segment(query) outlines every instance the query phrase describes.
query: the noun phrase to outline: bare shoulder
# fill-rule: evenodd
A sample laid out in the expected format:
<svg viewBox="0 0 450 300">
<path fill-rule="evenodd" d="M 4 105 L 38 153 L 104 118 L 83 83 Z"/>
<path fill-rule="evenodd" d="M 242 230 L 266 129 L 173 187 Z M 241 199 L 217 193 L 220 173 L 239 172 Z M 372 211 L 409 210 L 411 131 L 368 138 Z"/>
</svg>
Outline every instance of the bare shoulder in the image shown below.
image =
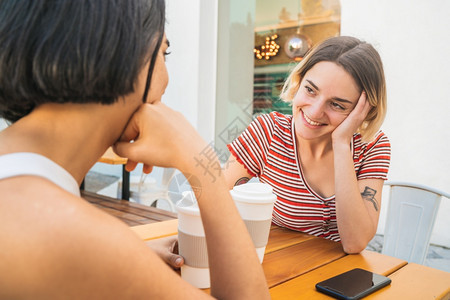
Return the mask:
<svg viewBox="0 0 450 300">
<path fill-rule="evenodd" d="M 187 285 L 123 223 L 97 209 L 84 200 L 61 189 L 45 179 L 24 176 L 0 181 L 0 246 L 3 250 L 0 255 L 0 273 L 9 275 L 0 281 L 0 298 L 94 298 L 140 298 L 145 295 L 163 298 L 176 292 L 167 287 L 174 284 Z M 191 286 L 185 286 L 185 290 L 196 292 Z"/>
</svg>

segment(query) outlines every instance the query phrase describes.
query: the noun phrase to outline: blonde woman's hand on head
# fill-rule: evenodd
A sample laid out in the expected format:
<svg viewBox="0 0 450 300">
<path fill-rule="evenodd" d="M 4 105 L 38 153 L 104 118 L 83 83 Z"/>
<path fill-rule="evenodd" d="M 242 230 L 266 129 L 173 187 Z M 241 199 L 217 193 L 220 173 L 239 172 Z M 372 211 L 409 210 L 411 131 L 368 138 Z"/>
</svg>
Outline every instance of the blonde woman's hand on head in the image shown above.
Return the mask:
<svg viewBox="0 0 450 300">
<path fill-rule="evenodd" d="M 114 150 L 118 155 L 128 158 L 127 170 L 133 170 L 139 162 L 144 163 L 144 172 L 148 173 L 153 166 L 166 167 L 174 167 L 183 172 L 192 161 L 194 156 L 201 152 L 207 145 L 193 127 L 181 113 L 174 110 L 159 102 L 155 104 L 143 104 L 130 120 L 119 141 L 114 146 Z"/>
<path fill-rule="evenodd" d="M 332 136 L 333 143 L 338 143 L 342 142 L 348 145 L 353 136 L 357 131 L 364 121 L 371 108 L 371 106 L 367 100 L 365 91 L 363 91 L 360 96 L 358 101 L 355 107 L 351 112 L 337 128 L 333 131 Z"/>
</svg>

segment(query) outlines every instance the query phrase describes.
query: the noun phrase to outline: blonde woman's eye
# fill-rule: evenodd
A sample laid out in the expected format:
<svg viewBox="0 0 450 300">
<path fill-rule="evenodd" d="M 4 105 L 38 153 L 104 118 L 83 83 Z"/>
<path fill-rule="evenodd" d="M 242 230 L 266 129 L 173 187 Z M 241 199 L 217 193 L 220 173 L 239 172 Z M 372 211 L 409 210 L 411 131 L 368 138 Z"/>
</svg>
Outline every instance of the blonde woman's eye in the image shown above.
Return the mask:
<svg viewBox="0 0 450 300">
<path fill-rule="evenodd" d="M 338 103 L 336 102 L 331 102 L 332 107 L 338 110 L 343 110 L 341 111 L 345 110 L 345 107 L 344 107 Z"/>
<path fill-rule="evenodd" d="M 309 86 L 305 86 L 305 88 L 307 92 L 307 93 L 312 94 L 314 93 L 313 88 L 312 90 Z"/>
</svg>

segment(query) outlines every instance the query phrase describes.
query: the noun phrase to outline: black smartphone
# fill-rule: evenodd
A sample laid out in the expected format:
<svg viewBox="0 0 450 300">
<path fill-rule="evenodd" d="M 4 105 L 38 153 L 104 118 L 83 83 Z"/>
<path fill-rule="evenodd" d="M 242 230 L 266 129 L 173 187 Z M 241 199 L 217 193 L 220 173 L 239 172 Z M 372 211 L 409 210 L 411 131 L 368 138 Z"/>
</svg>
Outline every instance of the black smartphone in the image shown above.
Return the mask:
<svg viewBox="0 0 450 300">
<path fill-rule="evenodd" d="M 365 270 L 358 268 L 356 268 L 328 279 L 316 284 L 316 289 L 323 293 L 338 299 L 360 299 L 379 289 L 388 285 L 391 283 L 391 279 L 387 277 Z"/>
</svg>

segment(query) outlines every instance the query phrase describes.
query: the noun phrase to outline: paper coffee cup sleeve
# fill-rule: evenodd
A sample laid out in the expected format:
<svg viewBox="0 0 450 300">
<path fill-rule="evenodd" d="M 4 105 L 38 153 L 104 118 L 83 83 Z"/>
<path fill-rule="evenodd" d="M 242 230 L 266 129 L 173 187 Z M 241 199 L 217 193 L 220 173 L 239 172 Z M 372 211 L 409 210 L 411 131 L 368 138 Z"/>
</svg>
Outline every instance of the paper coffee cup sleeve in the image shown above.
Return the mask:
<svg viewBox="0 0 450 300">
<path fill-rule="evenodd" d="M 205 237 L 192 235 L 183 232 L 178 229 L 179 250 L 180 254 L 184 259 L 186 265 L 197 268 L 209 268 L 208 259 L 208 255 L 206 245 L 206 241 Z"/>
<path fill-rule="evenodd" d="M 244 222 L 251 237 L 255 247 L 257 248 L 266 246 L 268 241 L 268 238 L 270 230 L 271 223 L 271 219 L 266 219 L 268 220 L 244 220 Z"/>
</svg>

